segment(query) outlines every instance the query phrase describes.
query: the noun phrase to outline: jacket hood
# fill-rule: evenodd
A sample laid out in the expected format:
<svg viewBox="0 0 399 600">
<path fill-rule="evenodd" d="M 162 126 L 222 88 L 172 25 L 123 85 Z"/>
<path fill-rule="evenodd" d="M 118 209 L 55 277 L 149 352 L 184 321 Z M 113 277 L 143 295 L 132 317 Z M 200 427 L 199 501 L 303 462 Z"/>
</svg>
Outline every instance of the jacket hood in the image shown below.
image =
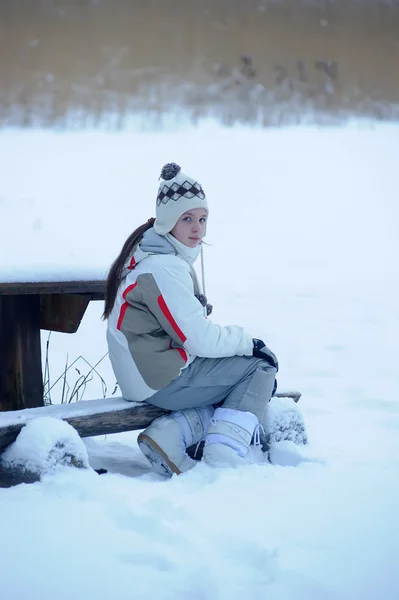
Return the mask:
<svg viewBox="0 0 399 600">
<path fill-rule="evenodd" d="M 154 228 L 150 228 L 145 232 L 141 241 L 135 250 L 135 254 L 137 254 L 137 262 L 138 262 L 150 254 L 177 254 L 171 243 L 164 236 L 160 235 L 155 232 Z"/>
<path fill-rule="evenodd" d="M 157 234 L 152 227 L 145 232 L 141 241 L 134 249 L 132 254 L 127 261 L 124 269 L 122 273 L 123 278 L 140 262 L 149 256 L 159 254 L 163 255 L 168 254 L 175 255 L 179 255 L 187 262 L 192 265 L 200 252 L 200 245 L 196 248 L 189 248 L 169 234 L 165 236 Z"/>
</svg>

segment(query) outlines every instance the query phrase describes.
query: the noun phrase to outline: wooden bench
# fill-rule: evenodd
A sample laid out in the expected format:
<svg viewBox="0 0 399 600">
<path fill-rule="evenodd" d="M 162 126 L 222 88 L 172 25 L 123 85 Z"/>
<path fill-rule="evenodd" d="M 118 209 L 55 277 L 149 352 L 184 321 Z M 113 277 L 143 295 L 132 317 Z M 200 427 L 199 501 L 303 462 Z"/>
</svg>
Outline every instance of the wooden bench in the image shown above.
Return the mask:
<svg viewBox="0 0 399 600">
<path fill-rule="evenodd" d="M 169 412 L 146 403 L 130 402 L 119 397 L 117 398 L 106 398 L 98 400 L 88 400 L 75 403 L 55 405 L 0 413 L 0 452 L 17 438 L 19 433 L 29 420 L 43 416 L 57 418 L 64 420 L 74 427 L 82 438 L 143 429 L 147 427 L 154 419 Z M 300 392 L 278 392 L 275 397 L 281 398 L 288 397 L 298 402 L 301 396 Z"/>
<path fill-rule="evenodd" d="M 105 281 L 84 281 L 0 283 L 0 487 L 8 475 L 1 466 L 1 454 L 8 445 L 15 441 L 22 428 L 32 419 L 46 416 L 64 420 L 76 429 L 81 438 L 144 429 L 156 418 L 168 412 L 146 403 L 133 403 L 120 398 L 109 398 L 56 405 L 43 406 L 43 392 L 40 329 L 70 333 L 76 332 L 90 300 L 104 300 Z M 39 480 L 36 476 L 28 473 L 12 474 L 12 484 Z M 289 397 L 296 403 L 302 395 L 298 392 L 278 392 L 275 397 Z"/>
<path fill-rule="evenodd" d="M 51 405 L 43 407 L 0 413 L 0 451 L 15 440 L 20 431 L 29 420 L 43 416 L 57 418 L 65 420 L 75 428 L 81 437 L 95 436 L 142 429 L 146 427 L 156 418 L 168 412 L 145 403 L 138 403 L 126 401 L 122 398 L 106 398 L 98 400 L 88 400 L 67 404 Z"/>
<path fill-rule="evenodd" d="M 29 422 L 42 417 L 50 417 L 64 420 L 76 429 L 81 438 L 144 429 L 156 418 L 169 412 L 146 403 L 128 402 L 121 397 L 82 401 L 75 403 L 55 405 L 0 413 L 0 487 L 8 487 L 22 483 L 32 483 L 40 481 L 42 473 L 34 470 L 30 470 L 23 465 L 13 466 L 2 460 L 2 452 L 17 439 L 20 432 Z M 278 433 L 279 439 L 285 439 L 292 429 L 292 424 L 284 418 Z M 299 392 L 278 392 L 277 398 L 290 398 L 297 403 L 301 395 Z M 198 450 L 196 444 L 187 450 L 190 456 L 199 460 L 202 455 L 202 444 Z M 306 432 L 304 426 L 300 420 L 295 426 L 300 437 Z M 48 449 L 51 453 L 54 446 Z"/>
<path fill-rule="evenodd" d="M 2 459 L 2 452 L 17 439 L 20 432 L 29 422 L 42 417 L 49 417 L 66 421 L 77 431 L 80 437 L 86 437 L 110 434 L 143 429 L 150 425 L 154 419 L 169 412 L 146 403 L 129 402 L 122 398 L 106 398 L 99 400 L 92 400 L 13 411 L 4 412 L 0 413 L 0 487 L 8 487 L 24 483 L 39 482 L 43 473 L 30 469 L 23 465 L 11 465 Z M 306 443 L 307 439 L 305 427 L 301 419 L 296 419 L 296 424 L 285 416 L 274 432 L 266 431 L 267 445 L 277 440 L 292 438 L 293 431 L 300 443 Z M 298 392 L 278 392 L 276 398 L 289 398 L 296 403 L 302 395 Z M 190 456 L 198 460 L 202 457 L 202 451 L 203 443 L 199 448 L 195 445 L 187 450 Z M 54 448 L 62 446 L 61 440 L 47 450 L 50 456 Z M 65 464 L 64 459 L 70 459 L 70 454 L 64 450 L 64 457 L 59 464 Z"/>
</svg>

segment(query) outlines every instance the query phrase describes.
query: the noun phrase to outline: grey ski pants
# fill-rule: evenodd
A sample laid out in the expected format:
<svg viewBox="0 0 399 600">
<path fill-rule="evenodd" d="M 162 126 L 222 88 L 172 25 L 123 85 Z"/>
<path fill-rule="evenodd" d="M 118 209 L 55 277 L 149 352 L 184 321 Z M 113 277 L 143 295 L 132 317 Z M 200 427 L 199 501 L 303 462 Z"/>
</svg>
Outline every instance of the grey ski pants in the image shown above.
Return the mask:
<svg viewBox="0 0 399 600">
<path fill-rule="evenodd" d="M 254 357 L 234 356 L 223 358 L 203 358 L 197 357 L 187 368 L 182 371 L 180 376 L 149 398 L 147 402 L 161 408 L 173 411 L 219 404 L 226 408 L 252 412 L 261 420 L 272 394 L 276 373 L 276 369 L 263 360 Z"/>
</svg>

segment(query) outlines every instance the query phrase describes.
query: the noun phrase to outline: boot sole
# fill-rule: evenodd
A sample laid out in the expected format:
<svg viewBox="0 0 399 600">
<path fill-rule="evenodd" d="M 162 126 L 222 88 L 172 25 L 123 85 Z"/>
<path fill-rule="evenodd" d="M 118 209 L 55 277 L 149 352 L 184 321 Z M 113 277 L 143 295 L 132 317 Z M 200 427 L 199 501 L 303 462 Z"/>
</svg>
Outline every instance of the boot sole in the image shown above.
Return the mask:
<svg viewBox="0 0 399 600">
<path fill-rule="evenodd" d="M 141 451 L 144 454 L 151 464 L 154 470 L 159 474 L 170 477 L 174 474 L 180 475 L 182 473 L 178 467 L 171 461 L 159 445 L 151 438 L 143 433 L 138 436 L 137 440 Z"/>
</svg>

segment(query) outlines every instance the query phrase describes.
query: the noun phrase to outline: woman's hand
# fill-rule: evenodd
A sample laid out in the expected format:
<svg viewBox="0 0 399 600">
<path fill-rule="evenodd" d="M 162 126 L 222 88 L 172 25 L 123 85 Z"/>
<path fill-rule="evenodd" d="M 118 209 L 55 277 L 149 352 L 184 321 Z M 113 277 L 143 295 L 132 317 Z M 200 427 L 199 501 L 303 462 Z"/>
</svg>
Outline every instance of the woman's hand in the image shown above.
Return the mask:
<svg viewBox="0 0 399 600">
<path fill-rule="evenodd" d="M 275 355 L 266 345 L 262 340 L 253 337 L 253 356 L 267 361 L 269 365 L 275 368 L 278 373 L 279 367 L 277 358 Z"/>
</svg>

